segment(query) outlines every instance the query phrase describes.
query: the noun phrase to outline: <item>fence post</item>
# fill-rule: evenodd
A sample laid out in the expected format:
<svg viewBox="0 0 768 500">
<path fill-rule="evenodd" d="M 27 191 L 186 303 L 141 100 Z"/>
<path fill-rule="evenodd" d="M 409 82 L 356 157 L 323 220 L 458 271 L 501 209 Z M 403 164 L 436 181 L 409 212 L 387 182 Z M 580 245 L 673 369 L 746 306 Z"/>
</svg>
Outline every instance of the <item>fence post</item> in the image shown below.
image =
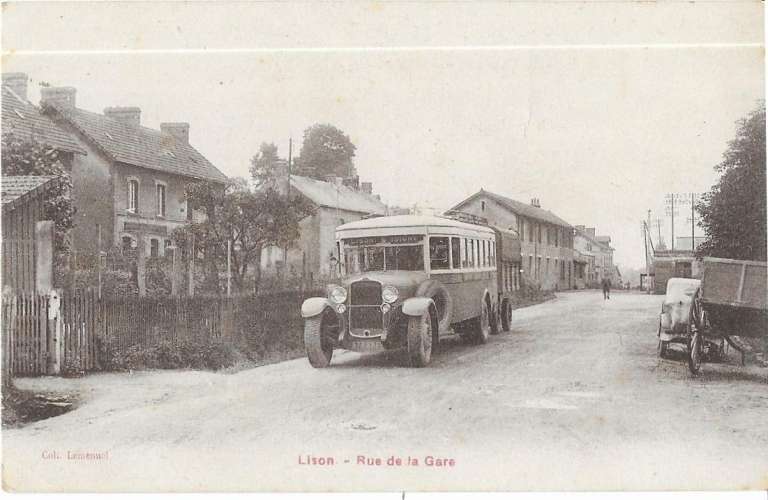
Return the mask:
<svg viewBox="0 0 768 500">
<path fill-rule="evenodd" d="M 48 336 L 48 344 L 47 371 L 49 375 L 56 375 L 61 373 L 62 335 L 61 300 L 59 291 L 54 290 L 49 293 L 48 300 L 48 326 L 47 330 Z"/>
</svg>

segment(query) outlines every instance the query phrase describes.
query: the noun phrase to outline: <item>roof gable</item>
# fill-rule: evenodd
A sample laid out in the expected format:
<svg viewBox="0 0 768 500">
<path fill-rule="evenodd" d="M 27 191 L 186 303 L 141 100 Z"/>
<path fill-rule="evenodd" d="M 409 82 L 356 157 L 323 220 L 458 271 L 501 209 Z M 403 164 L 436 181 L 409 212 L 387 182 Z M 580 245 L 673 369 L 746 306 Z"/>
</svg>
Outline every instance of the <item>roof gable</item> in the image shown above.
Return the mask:
<svg viewBox="0 0 768 500">
<path fill-rule="evenodd" d="M 310 201 L 318 206 L 334 208 L 364 214 L 386 214 L 387 206 L 375 197 L 366 193 L 354 190 L 346 186 L 340 186 L 308 177 L 290 175 L 290 186 L 298 191 Z"/>
<path fill-rule="evenodd" d="M 113 161 L 192 178 L 221 182 L 225 182 L 228 178 L 192 146 L 167 133 L 141 126 L 129 125 L 100 114 L 76 108 L 67 109 L 48 103 L 45 107 L 64 119 L 85 136 L 85 138 L 108 156 Z"/>
<path fill-rule="evenodd" d="M 490 199 L 498 203 L 510 211 L 516 214 L 533 219 L 568 228 L 572 227 L 569 223 L 554 214 L 550 211 L 537 207 L 488 191 L 482 189 L 455 206 L 450 210 L 461 210 L 461 207 L 478 197 L 485 195 Z"/>
<path fill-rule="evenodd" d="M 27 140 L 35 140 L 40 143 L 47 144 L 58 150 L 81 154 L 85 154 L 85 150 L 80 147 L 74 138 L 68 133 L 57 126 L 51 118 L 42 113 L 41 109 L 30 102 L 21 98 L 8 87 L 2 86 L 2 126 L 3 132 L 11 132 L 20 139 Z"/>
</svg>

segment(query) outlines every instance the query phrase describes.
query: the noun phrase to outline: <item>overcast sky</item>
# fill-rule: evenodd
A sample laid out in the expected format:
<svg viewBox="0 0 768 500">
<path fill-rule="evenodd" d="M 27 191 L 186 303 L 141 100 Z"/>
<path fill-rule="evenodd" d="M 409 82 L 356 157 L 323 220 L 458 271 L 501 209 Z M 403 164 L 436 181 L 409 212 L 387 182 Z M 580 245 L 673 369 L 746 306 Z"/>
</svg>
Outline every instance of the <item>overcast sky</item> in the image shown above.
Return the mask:
<svg viewBox="0 0 768 500">
<path fill-rule="evenodd" d="M 275 142 L 286 156 L 289 136 L 299 146 L 303 129 L 316 122 L 332 123 L 348 133 L 358 149 L 355 163 L 359 173 L 388 204 L 448 208 L 481 188 L 528 202 L 532 197 L 570 223 L 591 226 L 612 237 L 616 262 L 638 267 L 644 263 L 640 225 L 649 208 L 662 218 L 664 193 L 705 191 L 717 180 L 713 168 L 735 131 L 735 121 L 755 107 L 765 92 L 761 11 L 760 3 L 661 4 L 507 4 L 487 2 L 475 8 L 468 4 L 396 3 L 344 4 L 194 4 L 134 5 L 47 4 L 43 14 L 18 5 L 6 8 L 3 23 L 3 71 L 26 71 L 32 79 L 31 99 L 39 99 L 38 81 L 77 87 L 77 106 L 97 112 L 108 106 L 139 105 L 144 125 L 157 128 L 161 121 L 189 121 L 191 143 L 229 176 L 248 176 L 249 160 L 262 141 Z M 662 230 L 669 242 L 669 219 Z M 678 236 L 686 221 L 677 220 Z"/>
</svg>

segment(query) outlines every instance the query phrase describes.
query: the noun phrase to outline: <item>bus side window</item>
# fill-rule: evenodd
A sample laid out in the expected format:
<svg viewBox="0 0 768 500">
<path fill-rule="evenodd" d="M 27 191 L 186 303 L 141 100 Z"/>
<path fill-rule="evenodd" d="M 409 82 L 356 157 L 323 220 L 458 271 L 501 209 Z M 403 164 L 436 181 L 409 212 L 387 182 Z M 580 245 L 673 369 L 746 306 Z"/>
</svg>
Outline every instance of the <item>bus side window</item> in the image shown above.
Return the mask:
<svg viewBox="0 0 768 500">
<path fill-rule="evenodd" d="M 474 239 L 472 240 L 473 252 L 472 261 L 474 269 L 479 267 L 479 249 L 478 240 Z"/>
<path fill-rule="evenodd" d="M 469 264 L 468 263 L 469 259 L 468 258 L 468 243 L 466 238 L 461 239 L 462 255 L 462 262 L 461 267 L 463 268 L 467 268 Z"/>
<path fill-rule="evenodd" d="M 460 239 L 452 236 L 451 241 L 451 246 L 452 266 L 454 269 L 458 269 L 462 267 L 461 264 L 461 254 L 462 256 L 461 250 Z"/>
<path fill-rule="evenodd" d="M 430 269 L 449 269 L 449 248 L 448 237 L 430 237 L 429 241 L 430 251 Z"/>
</svg>

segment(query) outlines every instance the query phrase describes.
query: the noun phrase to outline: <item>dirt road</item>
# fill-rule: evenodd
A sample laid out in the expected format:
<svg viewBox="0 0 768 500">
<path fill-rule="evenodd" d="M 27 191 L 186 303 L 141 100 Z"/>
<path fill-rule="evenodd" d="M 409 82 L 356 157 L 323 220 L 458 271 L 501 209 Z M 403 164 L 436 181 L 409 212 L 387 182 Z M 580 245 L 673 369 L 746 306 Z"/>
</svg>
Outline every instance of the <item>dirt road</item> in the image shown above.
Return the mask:
<svg viewBox="0 0 768 500">
<path fill-rule="evenodd" d="M 513 331 L 493 338 L 485 346 L 467 346 L 449 339 L 428 369 L 405 368 L 394 359 L 337 352 L 331 369 L 314 370 L 302 359 L 230 374 L 179 371 L 92 375 L 78 380 L 44 378 L 20 380 L 19 387 L 80 391 L 85 399 L 80 408 L 66 415 L 3 433 L 5 488 L 44 490 L 76 489 L 81 490 L 324 490 L 335 489 L 414 490 L 454 490 L 707 489 L 768 487 L 768 372 L 761 368 L 706 364 L 701 377 L 691 378 L 682 360 L 659 360 L 656 355 L 656 316 L 662 297 L 615 292 L 609 302 L 596 292 L 560 293 L 555 301 L 515 311 Z"/>
</svg>

